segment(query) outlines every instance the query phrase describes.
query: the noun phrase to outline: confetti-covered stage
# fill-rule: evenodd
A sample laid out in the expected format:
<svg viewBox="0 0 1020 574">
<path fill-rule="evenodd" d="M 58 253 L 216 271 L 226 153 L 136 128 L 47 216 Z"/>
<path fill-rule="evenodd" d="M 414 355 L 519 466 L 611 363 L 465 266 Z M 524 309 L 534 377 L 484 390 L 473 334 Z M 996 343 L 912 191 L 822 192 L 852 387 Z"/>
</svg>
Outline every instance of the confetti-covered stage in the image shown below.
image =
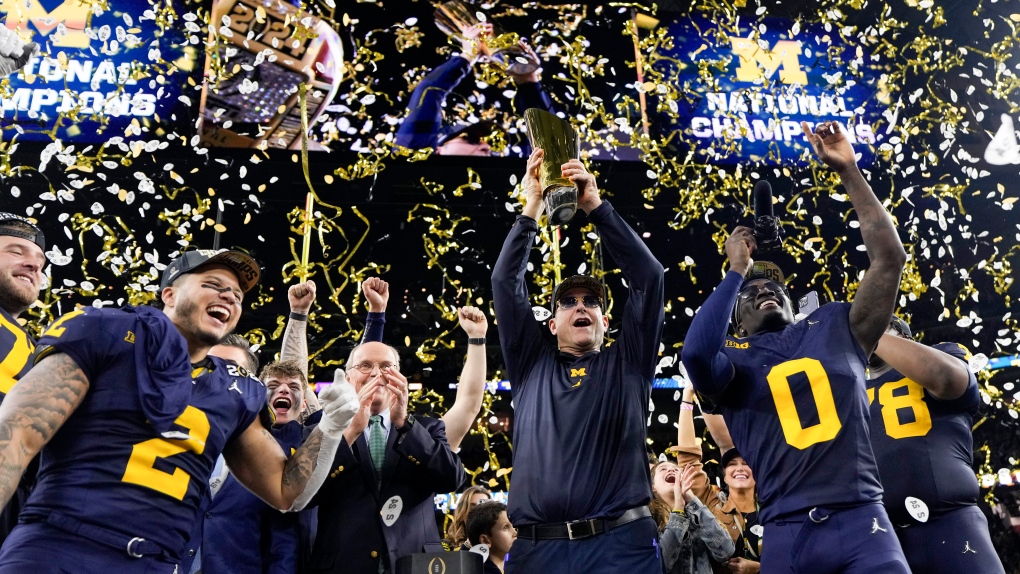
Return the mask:
<svg viewBox="0 0 1020 574">
<path fill-rule="evenodd" d="M 734 227 L 752 220 L 752 190 L 758 181 L 770 181 L 785 237 L 782 250 L 768 258 L 782 266 L 794 298 L 815 295 L 821 302 L 852 300 L 869 261 L 839 178 L 815 161 L 799 124 L 838 120 L 859 154 L 858 163 L 892 216 L 908 255 L 897 312 L 925 345 L 949 340 L 969 347 L 984 406 L 974 425 L 975 468 L 997 550 L 1008 572 L 1020 571 L 1020 310 L 1014 276 L 1020 245 L 1019 216 L 1020 8 L 1003 0 L 862 0 L 784 3 L 743 0 L 548 3 L 515 1 L 467 2 L 461 20 L 495 25 L 485 47 L 449 93 L 442 93 L 436 143 L 409 146 L 400 125 L 432 92 L 414 92 L 431 71 L 458 58 L 465 46 L 436 25 L 438 2 L 303 0 L 299 5 L 278 0 L 2 0 L 0 16 L 6 27 L 42 49 L 24 67 L 0 80 L 0 210 L 34 218 L 48 235 L 49 285 L 27 317 L 33 333 L 76 305 L 112 306 L 153 302 L 164 266 L 182 249 L 239 246 L 251 252 L 265 269 L 257 295 L 249 294 L 238 331 L 257 345 L 264 362 L 278 352 L 287 312 L 286 286 L 310 277 L 321 293 L 309 318 L 313 381 L 328 382 L 364 329 L 366 305 L 360 282 L 377 275 L 391 284 L 385 341 L 402 351 L 402 371 L 417 388 L 417 411 L 442 413 L 450 406 L 466 348 L 455 311 L 466 304 L 491 312 L 491 269 L 522 202 L 520 183 L 530 149 L 517 90 L 538 78 L 555 112 L 574 126 L 583 158 L 603 191 L 666 269 L 666 320 L 648 425 L 649 451 L 657 455 L 674 445 L 683 378 L 679 351 L 692 319 L 725 270 L 723 244 Z M 547 319 L 552 289 L 561 277 L 592 273 L 608 285 L 611 341 L 628 289 L 583 213 L 561 228 L 542 225 L 529 277 L 537 321 Z M 512 484 L 513 414 L 499 342 L 491 328 L 487 351 L 490 393 L 461 455 L 474 482 L 502 492 Z M 490 158 L 436 153 L 434 146 L 450 135 L 491 149 Z M 720 456 L 706 444 L 706 460 Z"/>
</svg>

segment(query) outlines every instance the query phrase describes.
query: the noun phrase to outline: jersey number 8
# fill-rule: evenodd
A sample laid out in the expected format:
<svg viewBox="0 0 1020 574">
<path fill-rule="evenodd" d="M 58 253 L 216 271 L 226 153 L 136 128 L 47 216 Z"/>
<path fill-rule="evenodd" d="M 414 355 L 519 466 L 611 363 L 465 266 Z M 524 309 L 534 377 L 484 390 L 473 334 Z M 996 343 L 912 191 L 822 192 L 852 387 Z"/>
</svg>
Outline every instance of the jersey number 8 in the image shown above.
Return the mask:
<svg viewBox="0 0 1020 574">
<path fill-rule="evenodd" d="M 894 439 L 899 439 L 925 436 L 932 427 L 931 415 L 927 405 L 924 401 L 924 388 L 908 378 L 904 378 L 897 381 L 885 383 L 878 388 L 878 396 L 879 402 L 882 406 L 881 412 L 887 435 Z M 900 423 L 899 410 L 910 407 L 914 421 L 905 423 Z M 869 404 L 874 400 L 875 388 L 867 389 Z M 894 392 L 905 387 L 908 392 L 894 396 Z"/>
<path fill-rule="evenodd" d="M 188 430 L 189 438 L 180 440 L 159 438 L 150 439 L 134 445 L 121 481 L 146 487 L 180 500 L 186 495 L 191 477 L 189 473 L 180 468 L 176 468 L 170 473 L 155 468 L 156 459 L 166 458 L 189 451 L 199 455 L 203 453 L 210 430 L 210 426 L 207 415 L 199 409 L 189 405 L 174 422 Z"/>
</svg>

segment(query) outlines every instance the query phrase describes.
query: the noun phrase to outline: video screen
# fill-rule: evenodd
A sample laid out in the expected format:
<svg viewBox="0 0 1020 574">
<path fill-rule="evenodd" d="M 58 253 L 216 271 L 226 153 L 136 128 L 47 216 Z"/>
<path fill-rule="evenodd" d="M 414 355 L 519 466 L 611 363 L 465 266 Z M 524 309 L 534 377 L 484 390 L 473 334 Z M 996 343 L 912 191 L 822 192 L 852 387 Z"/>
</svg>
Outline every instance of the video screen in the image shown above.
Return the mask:
<svg viewBox="0 0 1020 574">
<path fill-rule="evenodd" d="M 192 105 L 189 87 L 195 85 L 194 71 L 203 58 L 204 40 L 201 23 L 187 1 L 151 2 L 144 0 L 113 0 L 99 5 L 75 0 L 40 2 L 29 0 L 3 0 L 0 11 L 6 31 L 16 33 L 23 41 L 38 44 L 40 51 L 17 73 L 10 74 L 0 82 L 0 131 L 3 140 L 52 141 L 98 143 L 120 138 L 125 140 L 166 135 L 171 132 L 190 133 L 188 111 Z"/>
<path fill-rule="evenodd" d="M 194 147 L 308 149 L 423 158 L 433 154 L 525 157 L 531 149 L 526 111 L 534 107 L 561 118 L 586 159 L 648 160 L 658 155 L 716 164 L 755 161 L 802 163 L 805 149 L 800 123 L 839 119 L 867 162 L 873 158 L 882 133 L 877 127 L 891 105 L 883 58 L 872 48 L 825 25 L 780 16 L 720 22 L 696 11 L 660 13 L 661 20 L 635 8 L 606 3 L 514 6 L 461 1 L 405 3 L 400 10 L 384 10 L 381 2 L 336 7 L 327 2 L 303 3 L 218 0 L 204 6 L 179 0 L 170 4 L 133 0 L 115 0 L 104 10 L 70 0 L 57 5 L 8 0 L 0 5 L 6 28 L 40 44 L 42 52 L 0 86 L 5 133 L 24 139 L 95 143 L 118 137 L 129 140 L 148 132 L 188 139 Z"/>
</svg>

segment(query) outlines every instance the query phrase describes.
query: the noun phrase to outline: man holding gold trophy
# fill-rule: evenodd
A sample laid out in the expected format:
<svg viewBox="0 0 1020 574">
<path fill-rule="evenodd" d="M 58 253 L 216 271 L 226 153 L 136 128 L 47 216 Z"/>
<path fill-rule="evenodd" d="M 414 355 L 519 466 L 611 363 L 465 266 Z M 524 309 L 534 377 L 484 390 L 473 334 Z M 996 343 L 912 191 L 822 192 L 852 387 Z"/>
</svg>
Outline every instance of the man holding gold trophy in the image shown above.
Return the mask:
<svg viewBox="0 0 1020 574">
<path fill-rule="evenodd" d="M 528 111 L 529 134 L 536 149 L 529 158 L 523 184 L 527 202 L 505 241 L 492 275 L 494 307 L 515 408 L 514 478 L 508 501 L 508 515 L 518 532 L 506 564 L 506 573 L 565 572 L 649 574 L 661 572 L 657 548 L 658 531 L 648 509 L 651 494 L 645 447 L 648 408 L 663 320 L 664 268 L 609 203 L 600 199 L 595 179 L 576 157 L 576 149 L 542 149 L 539 143 L 577 141 L 566 121 Z M 626 279 L 629 290 L 619 337 L 609 349 L 601 349 L 608 323 L 605 288 L 596 277 L 578 275 L 565 279 L 553 291 L 554 314 L 548 328 L 557 340 L 555 348 L 545 341 L 532 309 L 525 278 L 541 212 L 547 205 L 554 211 L 550 221 L 565 222 L 577 207 L 588 213 Z M 571 206 L 571 191 L 577 204 Z"/>
<path fill-rule="evenodd" d="M 449 95 L 465 78 L 479 59 L 486 58 L 498 64 L 515 83 L 514 107 L 517 111 L 532 108 L 553 111 L 553 102 L 541 83 L 540 63 L 537 55 L 517 34 L 505 33 L 497 26 L 482 19 L 486 15 L 474 12 L 460 0 L 452 0 L 439 5 L 435 13 L 436 26 L 450 37 L 460 42 L 461 51 L 446 62 L 432 70 L 413 90 L 407 106 L 407 113 L 396 132 L 396 144 L 413 149 L 434 148 L 437 155 L 467 155 L 488 156 L 493 153 L 487 140 L 494 126 L 494 122 L 483 120 L 472 123 L 452 123 L 444 121 L 443 107 Z"/>
</svg>

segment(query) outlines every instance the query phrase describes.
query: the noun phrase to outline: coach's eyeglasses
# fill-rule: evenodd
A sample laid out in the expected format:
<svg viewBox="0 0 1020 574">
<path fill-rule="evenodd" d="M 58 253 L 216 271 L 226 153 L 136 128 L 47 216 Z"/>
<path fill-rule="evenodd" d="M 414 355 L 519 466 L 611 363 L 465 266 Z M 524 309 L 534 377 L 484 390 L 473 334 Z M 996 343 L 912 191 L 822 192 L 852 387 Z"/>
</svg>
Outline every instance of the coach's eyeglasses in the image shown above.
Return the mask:
<svg viewBox="0 0 1020 574">
<path fill-rule="evenodd" d="M 575 296 L 566 296 L 559 299 L 557 303 L 559 307 L 566 310 L 573 309 L 579 303 L 579 298 Z M 601 305 L 600 299 L 594 295 L 584 295 L 580 300 L 585 307 L 592 309 L 600 307 Z"/>
<path fill-rule="evenodd" d="M 380 363 L 378 362 L 365 361 L 356 365 L 352 365 L 350 368 L 355 369 L 362 373 L 367 375 L 372 373 L 374 368 L 377 367 L 382 371 L 396 367 L 393 363 L 387 362 Z"/>
<path fill-rule="evenodd" d="M 758 284 L 750 284 L 741 289 L 737 296 L 740 304 L 757 297 L 762 291 L 767 290 L 777 294 L 782 293 L 788 297 L 786 287 L 774 281 L 768 281 Z"/>
</svg>

